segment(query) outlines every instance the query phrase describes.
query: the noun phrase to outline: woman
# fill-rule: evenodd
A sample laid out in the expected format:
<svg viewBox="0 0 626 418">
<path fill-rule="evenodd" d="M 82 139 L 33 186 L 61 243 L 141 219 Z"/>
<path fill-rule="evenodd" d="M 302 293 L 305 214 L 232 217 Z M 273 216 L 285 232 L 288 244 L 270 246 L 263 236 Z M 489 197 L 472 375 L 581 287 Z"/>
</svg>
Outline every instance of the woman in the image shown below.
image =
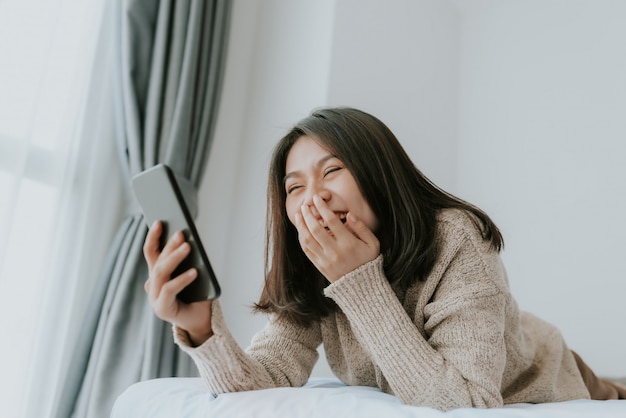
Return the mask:
<svg viewBox="0 0 626 418">
<path fill-rule="evenodd" d="M 174 324 L 174 340 L 192 357 L 212 394 L 285 386 L 301 386 L 306 382 L 317 359 L 317 348 L 322 343 L 332 371 L 346 384 L 373 386 L 398 397 L 403 403 L 447 410 L 460 407 L 498 407 L 512 402 L 551 402 L 583 398 L 603 399 L 624 397 L 626 389 L 597 377 L 566 345 L 557 329 L 536 317 L 520 311 L 509 290 L 506 274 L 498 254 L 504 243 L 498 228 L 484 212 L 436 187 L 414 165 L 392 132 L 378 119 L 354 108 L 321 109 L 297 124 L 275 147 L 269 175 L 266 247 L 266 282 L 255 310 L 269 314 L 269 322 L 244 352 L 236 343 L 224 323 L 219 303 L 207 301 L 186 305 L 177 300 L 175 295 L 196 277 L 193 269 L 171 280 L 169 276 L 190 250 L 179 233 L 159 252 L 160 223 L 156 223 L 149 232 L 143 249 L 151 272 L 145 287 L 157 316 Z"/>
</svg>

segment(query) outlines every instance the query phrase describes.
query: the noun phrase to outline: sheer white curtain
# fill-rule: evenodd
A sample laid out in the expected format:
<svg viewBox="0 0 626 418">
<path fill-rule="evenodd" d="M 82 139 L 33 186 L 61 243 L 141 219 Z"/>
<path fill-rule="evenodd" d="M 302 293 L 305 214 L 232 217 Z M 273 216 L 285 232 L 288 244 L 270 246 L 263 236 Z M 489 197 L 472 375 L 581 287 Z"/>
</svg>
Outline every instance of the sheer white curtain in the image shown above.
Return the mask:
<svg viewBox="0 0 626 418">
<path fill-rule="evenodd" d="M 67 357 L 91 291 L 97 279 L 99 268 L 118 221 L 121 201 L 110 97 L 110 44 L 107 40 L 107 13 L 104 0 L 1 0 L 0 5 L 0 328 L 4 334 L 0 349 L 0 417 L 47 417 L 51 411 L 60 373 L 71 359 Z"/>
</svg>

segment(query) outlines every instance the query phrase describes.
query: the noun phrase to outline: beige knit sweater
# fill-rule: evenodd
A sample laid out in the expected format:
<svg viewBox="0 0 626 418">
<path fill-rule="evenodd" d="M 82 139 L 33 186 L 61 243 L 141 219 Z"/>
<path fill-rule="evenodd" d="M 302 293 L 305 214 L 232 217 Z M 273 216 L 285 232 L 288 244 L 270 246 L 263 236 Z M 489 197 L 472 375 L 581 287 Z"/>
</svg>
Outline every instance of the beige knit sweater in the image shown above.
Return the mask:
<svg viewBox="0 0 626 418">
<path fill-rule="evenodd" d="M 219 303 L 214 303 L 212 322 L 214 335 L 198 348 L 191 348 L 185 331 L 174 328 L 175 340 L 194 360 L 203 379 L 213 394 L 285 386 L 302 386 L 307 380 L 318 356 L 316 349 L 322 343 L 331 369 L 345 384 L 377 387 L 399 398 L 403 403 L 447 410 L 460 407 L 498 407 L 504 404 L 521 402 L 542 403 L 590 397 L 574 359 L 556 328 L 534 316 L 520 311 L 510 292 L 505 271 L 498 253 L 490 249 L 469 215 L 459 210 L 443 210 L 438 217 L 438 239 L 442 252 L 426 281 L 417 282 L 403 294 L 395 294 L 382 269 L 382 256 L 358 268 L 327 287 L 324 293 L 338 304 L 340 311 L 307 328 L 273 317 L 245 351 L 239 347 L 225 325 Z"/>
</svg>

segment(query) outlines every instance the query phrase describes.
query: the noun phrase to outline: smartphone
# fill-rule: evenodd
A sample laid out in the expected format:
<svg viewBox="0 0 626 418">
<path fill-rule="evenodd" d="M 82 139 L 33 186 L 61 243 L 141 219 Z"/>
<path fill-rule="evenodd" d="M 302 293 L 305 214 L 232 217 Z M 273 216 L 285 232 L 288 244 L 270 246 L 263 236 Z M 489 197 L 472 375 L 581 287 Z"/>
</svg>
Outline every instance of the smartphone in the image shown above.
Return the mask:
<svg viewBox="0 0 626 418">
<path fill-rule="evenodd" d="M 194 266 L 198 272 L 197 278 L 178 294 L 178 299 L 186 303 L 218 298 L 220 294 L 220 288 L 218 282 L 200 239 L 193 220 L 178 183 L 171 169 L 166 164 L 159 164 L 138 174 L 132 178 L 131 182 L 134 193 L 142 209 L 145 220 L 150 227 L 157 220 L 162 222 L 161 249 L 172 235 L 178 231 L 182 232 L 191 249 L 190 253 L 173 272 L 171 278 L 176 277 Z"/>
</svg>

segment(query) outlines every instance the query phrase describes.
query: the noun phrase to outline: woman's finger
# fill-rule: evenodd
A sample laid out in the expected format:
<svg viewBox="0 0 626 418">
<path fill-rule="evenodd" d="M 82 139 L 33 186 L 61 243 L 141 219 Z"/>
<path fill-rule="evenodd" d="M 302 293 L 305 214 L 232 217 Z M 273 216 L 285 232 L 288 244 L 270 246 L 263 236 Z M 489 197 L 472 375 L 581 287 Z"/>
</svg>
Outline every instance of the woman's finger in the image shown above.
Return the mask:
<svg viewBox="0 0 626 418">
<path fill-rule="evenodd" d="M 181 231 L 177 231 L 169 238 L 164 247 L 161 251 L 161 254 L 166 256 L 175 251 L 185 242 L 185 237 Z"/>
<path fill-rule="evenodd" d="M 153 264 L 154 265 L 160 253 L 159 248 L 160 241 L 160 237 L 162 233 L 162 226 L 160 221 L 155 221 L 149 229 L 143 246 L 143 250 L 144 256 L 150 268 Z"/>
<path fill-rule="evenodd" d="M 361 241 L 371 248 L 378 254 L 380 244 L 378 239 L 376 235 L 360 220 L 356 218 L 353 214 L 349 212 L 346 217 L 346 222 L 345 226 L 351 233 Z"/>
<path fill-rule="evenodd" d="M 295 216 L 296 224 L 295 224 L 298 234 L 298 239 L 302 248 L 306 252 L 316 243 L 305 221 L 301 212 L 297 212 Z"/>
<path fill-rule="evenodd" d="M 150 279 L 152 282 L 150 287 L 151 295 L 154 299 L 159 297 L 162 287 L 170 281 L 172 273 L 178 266 L 188 255 L 191 249 L 189 243 L 184 242 L 168 254 L 162 253 L 159 258 L 150 271 Z"/>
<path fill-rule="evenodd" d="M 301 211 L 304 222 L 312 237 L 316 241 L 318 245 L 322 247 L 329 244 L 332 239 L 332 237 L 328 229 L 324 225 L 324 219 L 320 220 L 319 218 L 314 215 L 310 207 L 306 205 L 301 206 Z"/>
<path fill-rule="evenodd" d="M 332 239 L 328 230 L 325 229 L 318 217 L 314 215 L 310 207 L 304 205 L 301 209 L 300 218 L 301 225 L 298 229 L 298 237 L 301 247 L 309 259 L 316 265 L 325 258 L 325 250 L 333 243 L 326 241 Z"/>
<path fill-rule="evenodd" d="M 198 272 L 194 269 L 191 269 L 169 281 L 163 285 L 157 298 L 152 301 L 153 308 L 156 315 L 162 319 L 174 323 L 177 319 L 182 308 L 186 305 L 178 300 L 177 297 L 178 293 L 196 278 Z"/>
<path fill-rule="evenodd" d="M 197 275 L 197 271 L 195 268 L 191 268 L 178 276 L 170 280 L 162 286 L 158 298 L 166 302 L 170 302 L 175 300 L 177 295 L 186 287 L 196 279 Z"/>
<path fill-rule="evenodd" d="M 348 232 L 345 227 L 343 223 L 340 219 L 337 214 L 330 209 L 327 204 L 322 198 L 317 195 L 313 196 L 313 201 L 316 209 L 322 218 L 323 222 L 326 226 L 325 230 L 331 232 L 331 234 L 325 234 L 328 236 L 333 237 L 338 237 L 342 234 Z"/>
</svg>

